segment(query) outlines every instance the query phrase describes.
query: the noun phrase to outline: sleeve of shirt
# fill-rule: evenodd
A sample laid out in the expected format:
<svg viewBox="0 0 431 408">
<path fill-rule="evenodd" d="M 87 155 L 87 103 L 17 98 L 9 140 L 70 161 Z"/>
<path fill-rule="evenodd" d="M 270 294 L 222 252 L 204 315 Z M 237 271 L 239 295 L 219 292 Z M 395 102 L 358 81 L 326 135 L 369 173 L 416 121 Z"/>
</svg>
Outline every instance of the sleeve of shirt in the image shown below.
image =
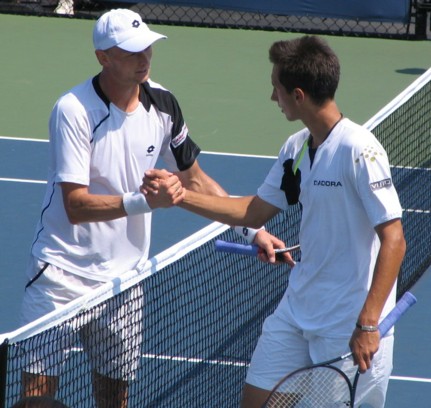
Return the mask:
<svg viewBox="0 0 431 408">
<path fill-rule="evenodd" d="M 376 139 L 358 149 L 355 150 L 354 164 L 355 168 L 355 174 L 358 191 L 363 203 L 371 223 L 375 226 L 391 220 L 402 217 L 402 210 L 396 190 L 393 183 L 388 158 L 386 152 Z"/>
<path fill-rule="evenodd" d="M 285 193 L 282 188 L 283 180 L 285 169 L 284 163 L 289 159 L 289 154 L 293 154 L 292 147 L 288 140 L 282 147 L 276 160 L 267 175 L 262 185 L 257 189 L 257 194 L 261 199 L 282 210 L 286 210 L 288 208 L 288 204 Z"/>
<path fill-rule="evenodd" d="M 50 117 L 49 125 L 51 149 L 56 182 L 70 182 L 85 185 L 89 185 L 89 173 L 91 152 L 90 137 L 91 132 L 88 127 L 88 122 L 84 120 L 84 116 L 79 113 L 80 106 L 75 103 L 73 94 L 67 94 L 60 99 L 54 107 Z"/>
<path fill-rule="evenodd" d="M 201 151 L 199 147 L 191 138 L 186 124 L 183 119 L 180 111 L 179 110 L 180 115 L 174 119 L 171 139 L 167 150 L 171 152 L 178 170 L 182 171 L 186 170 L 192 166 L 200 152 Z"/>
<path fill-rule="evenodd" d="M 260 198 L 282 210 L 287 210 L 288 205 L 296 204 L 299 200 L 301 176 L 300 171 L 294 172 L 294 167 L 297 161 L 305 141 L 308 137 L 308 131 L 304 129 L 291 136 L 284 144 L 280 150 L 278 157 L 265 179 L 263 184 L 259 188 L 257 194 Z"/>
<path fill-rule="evenodd" d="M 155 104 L 162 114 L 166 137 L 161 152 L 162 157 L 168 169 L 172 171 L 182 171 L 186 170 L 192 166 L 200 152 L 200 148 L 191 138 L 180 107 L 178 102 L 174 95 L 169 91 L 152 82 L 146 85 L 146 89 L 150 94 Z"/>
</svg>

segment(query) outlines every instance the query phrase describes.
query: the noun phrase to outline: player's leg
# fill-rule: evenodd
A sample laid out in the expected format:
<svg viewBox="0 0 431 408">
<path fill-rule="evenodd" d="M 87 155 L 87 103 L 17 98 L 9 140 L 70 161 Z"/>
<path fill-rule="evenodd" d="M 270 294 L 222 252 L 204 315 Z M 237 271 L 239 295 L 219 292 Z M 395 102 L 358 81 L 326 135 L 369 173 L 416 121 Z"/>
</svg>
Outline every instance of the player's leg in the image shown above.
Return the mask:
<svg viewBox="0 0 431 408">
<path fill-rule="evenodd" d="M 38 374 L 34 374 L 27 372 L 22 372 L 22 397 L 39 396 L 49 396 L 54 398 L 58 387 L 58 376 L 49 376 Z"/>
<path fill-rule="evenodd" d="M 385 405 L 386 395 L 389 381 L 393 366 L 393 352 L 394 336 L 390 334 L 381 339 L 379 349 L 373 357 L 371 368 L 365 373 L 360 375 L 356 392 L 355 407 L 368 406 L 375 408 L 383 408 Z"/>
<path fill-rule="evenodd" d="M 28 283 L 25 290 L 21 311 L 21 324 L 25 325 L 63 306 L 72 300 L 82 295 L 91 289 L 82 285 L 80 278 L 66 272 L 61 269 L 36 258 L 32 257 L 27 268 L 27 275 Z M 76 344 L 77 339 L 72 328 L 65 324 L 56 329 L 55 340 L 48 343 L 35 344 L 31 341 L 23 342 L 22 365 L 23 369 L 22 376 L 22 396 L 54 396 L 57 390 L 59 382 L 58 377 L 61 371 L 68 352 L 72 346 Z"/>
<path fill-rule="evenodd" d="M 302 331 L 290 324 L 281 316 L 276 311 L 273 315 L 269 316 L 265 321 L 262 328 L 262 333 L 253 354 L 243 390 L 241 408 L 261 408 L 268 397 L 271 391 L 284 376 L 296 369 L 311 363 L 308 348 L 308 341 L 304 337 Z"/>
<path fill-rule="evenodd" d="M 25 289 L 21 310 L 20 324 L 23 326 L 54 310 L 56 306 L 46 293 L 48 289 L 53 287 L 50 276 L 50 265 L 34 257 L 31 257 L 27 267 L 26 275 L 28 282 Z M 49 368 L 46 362 L 48 351 L 46 345 L 39 345 L 34 348 L 24 343 L 23 364 L 23 372 L 21 373 L 22 385 L 21 393 L 23 397 L 32 396 L 49 396 L 54 397 L 58 387 L 58 379 L 57 375 L 47 375 L 56 372 Z M 55 359 L 62 359 L 62 356 L 57 355 Z M 55 344 L 52 348 L 56 348 Z"/>
<path fill-rule="evenodd" d="M 339 335 L 335 337 L 327 336 L 318 336 L 310 333 L 307 337 L 309 341 L 310 352 L 310 356 L 314 364 L 330 360 L 338 356 L 344 355 L 350 353 L 349 343 L 350 335 Z M 345 381 L 338 377 L 334 377 L 330 383 L 324 381 L 325 396 L 327 403 L 343 399 L 348 400 L 345 385 Z M 353 381 L 357 371 L 357 366 L 354 365 L 352 358 L 348 358 L 332 364 L 337 367 L 345 373 L 350 381 Z M 322 389 L 322 377 L 318 375 L 313 381 L 312 386 L 317 390 Z M 332 331 L 331 336 L 335 335 Z M 344 404 L 348 404 L 347 400 Z"/>
<path fill-rule="evenodd" d="M 81 341 L 92 365 L 94 394 L 98 408 L 127 408 L 128 390 L 128 382 L 135 378 L 141 355 L 141 350 L 143 335 L 143 298 L 142 287 L 138 285 L 122 293 L 118 297 L 110 299 L 98 312 L 93 318 L 81 331 Z"/>
<path fill-rule="evenodd" d="M 246 383 L 243 388 L 243 395 L 241 403 L 241 408 L 261 408 L 270 395 L 270 391 L 256 387 L 252 385 Z"/>
<path fill-rule="evenodd" d="M 113 379 L 93 371 L 92 375 L 93 391 L 96 403 L 96 407 L 101 408 L 126 408 L 128 400 L 128 381 L 124 381 L 120 379 Z"/>
</svg>

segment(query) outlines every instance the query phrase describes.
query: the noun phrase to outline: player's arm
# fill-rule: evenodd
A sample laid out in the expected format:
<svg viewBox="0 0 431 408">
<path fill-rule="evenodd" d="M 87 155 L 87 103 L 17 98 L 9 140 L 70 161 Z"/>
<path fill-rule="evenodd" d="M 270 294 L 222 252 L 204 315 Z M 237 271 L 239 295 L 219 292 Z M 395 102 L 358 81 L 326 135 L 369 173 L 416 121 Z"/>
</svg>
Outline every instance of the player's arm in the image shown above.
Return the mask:
<svg viewBox="0 0 431 408">
<path fill-rule="evenodd" d="M 257 196 L 229 197 L 223 189 L 212 179 L 205 175 L 198 183 L 194 180 L 186 179 L 183 185 L 183 191 L 182 200 L 178 205 L 188 210 L 204 217 L 230 225 L 241 225 L 253 228 L 259 228 L 279 212 L 278 208 L 262 200 Z M 159 194 L 160 187 L 170 176 L 166 170 L 152 169 L 146 171 L 141 188 L 141 191 L 148 196 Z M 213 187 L 200 186 L 203 180 L 213 180 Z M 208 194 L 210 190 L 218 192 L 220 194 Z M 185 178 L 185 175 L 179 177 Z"/>
<path fill-rule="evenodd" d="M 180 206 L 199 215 L 230 225 L 239 225 L 254 228 L 260 228 L 267 221 L 278 213 L 279 209 L 265 202 L 256 196 L 234 198 L 228 197 L 226 192 L 212 179 L 202 171 L 196 162 L 189 170 L 177 173 L 184 186 L 184 198 L 188 193 L 189 201 L 187 206 L 187 200 L 183 201 Z M 259 258 L 261 261 L 274 263 L 276 262 L 274 248 L 285 248 L 284 242 L 262 229 L 254 232 L 252 241 L 264 250 L 260 252 Z M 151 169 L 146 172 L 141 189 L 148 197 L 158 194 L 159 186 L 168 176 L 167 170 Z M 290 253 L 283 253 L 283 260 L 293 266 L 293 260 Z M 219 203 L 218 211 L 211 213 L 211 209 L 210 205 Z M 231 205 L 237 212 L 236 217 L 228 213 Z M 194 196 L 199 204 L 194 206 L 191 201 Z M 246 208 L 245 212 L 241 207 Z"/>
<path fill-rule="evenodd" d="M 281 210 L 256 196 L 232 197 L 219 197 L 209 196 L 185 189 L 184 199 L 178 205 L 181 207 L 204 217 L 230 225 L 241 225 L 253 228 L 258 228 L 263 225 Z M 276 259 L 274 248 L 281 248 L 285 247 L 285 243 L 265 231 L 259 231 L 253 241 L 263 249 L 259 258 L 263 261 L 275 263 Z M 293 261 L 289 253 L 284 253 L 284 261 L 292 265 Z"/>
<path fill-rule="evenodd" d="M 178 177 L 184 187 L 190 190 L 206 194 L 220 196 L 229 196 L 226 192 L 215 180 L 210 177 L 203 171 L 199 165 L 196 159 L 192 166 L 186 170 L 175 173 Z"/>
<path fill-rule="evenodd" d="M 179 206 L 204 217 L 230 225 L 242 225 L 253 228 L 258 228 L 265 224 L 270 219 L 279 212 L 279 209 L 264 201 L 257 196 L 231 197 L 218 197 L 202 194 L 189 190 L 185 189 L 184 199 L 180 202 Z"/>
<path fill-rule="evenodd" d="M 184 172 L 177 173 L 183 185 L 183 199 L 179 205 L 188 210 L 204 217 L 230 225 L 240 225 L 253 228 L 259 228 L 279 212 L 278 208 L 262 200 L 258 196 L 228 197 L 226 192 L 213 180 L 202 171 L 196 163 L 189 169 L 190 173 Z M 168 180 L 170 173 L 165 170 L 153 169 L 146 171 L 141 191 L 149 196 L 159 194 L 160 185 Z M 199 175 L 196 177 L 190 175 L 194 173 Z"/>
<path fill-rule="evenodd" d="M 133 211 L 135 214 L 141 212 L 148 212 L 156 208 L 169 207 L 177 204 L 182 197 L 183 193 L 180 182 L 177 177 L 172 175 L 160 185 L 160 190 L 158 196 L 145 197 L 142 193 L 138 192 L 129 194 L 125 203 L 126 195 L 99 195 L 90 193 L 87 186 L 73 183 L 63 182 L 61 184 L 63 199 L 65 210 L 69 220 L 73 224 L 77 224 L 87 222 L 93 222 L 108 221 L 127 216 Z"/>
<path fill-rule="evenodd" d="M 73 224 L 77 224 L 85 222 L 100 221 L 106 221 L 116 219 L 126 215 L 122 202 L 122 196 L 100 195 L 96 195 L 88 193 L 88 187 L 83 185 L 63 182 L 61 184 L 64 207 L 69 220 Z"/>
<path fill-rule="evenodd" d="M 360 326 L 378 326 L 380 316 L 386 301 L 396 281 L 406 249 L 406 244 L 400 219 L 395 219 L 379 225 L 375 228 L 381 244 L 374 271 L 373 278 L 368 295 L 357 320 Z M 361 372 L 365 372 L 370 367 L 373 356 L 378 349 L 380 338 L 378 332 L 369 332 L 356 328 L 353 333 L 350 343 L 351 349 L 354 355 L 355 361 L 358 365 Z"/>
</svg>

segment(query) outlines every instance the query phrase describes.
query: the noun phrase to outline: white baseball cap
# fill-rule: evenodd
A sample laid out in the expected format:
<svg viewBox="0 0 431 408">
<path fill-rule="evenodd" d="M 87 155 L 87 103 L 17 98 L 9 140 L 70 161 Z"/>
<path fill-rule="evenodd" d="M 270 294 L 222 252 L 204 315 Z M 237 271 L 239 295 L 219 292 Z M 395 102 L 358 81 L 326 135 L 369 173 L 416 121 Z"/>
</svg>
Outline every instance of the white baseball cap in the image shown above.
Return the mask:
<svg viewBox="0 0 431 408">
<path fill-rule="evenodd" d="M 93 43 L 96 50 L 106 50 L 112 47 L 116 46 L 124 50 L 131 52 L 139 52 L 144 50 L 150 46 L 156 41 L 167 37 L 161 34 L 151 31 L 143 21 L 140 15 L 128 9 L 114 9 L 102 15 L 96 22 L 93 32 Z"/>
</svg>

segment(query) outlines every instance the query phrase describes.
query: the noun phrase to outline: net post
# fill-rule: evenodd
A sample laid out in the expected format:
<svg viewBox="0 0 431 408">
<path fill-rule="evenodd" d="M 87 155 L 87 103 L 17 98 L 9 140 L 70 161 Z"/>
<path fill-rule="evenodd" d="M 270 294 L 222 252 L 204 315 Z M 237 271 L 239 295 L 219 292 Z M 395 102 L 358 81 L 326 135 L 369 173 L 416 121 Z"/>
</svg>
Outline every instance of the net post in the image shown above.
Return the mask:
<svg viewBox="0 0 431 408">
<path fill-rule="evenodd" d="M 8 350 L 9 342 L 7 338 L 0 346 L 0 408 L 6 408 L 6 396 L 7 376 L 8 354 Z"/>
</svg>

